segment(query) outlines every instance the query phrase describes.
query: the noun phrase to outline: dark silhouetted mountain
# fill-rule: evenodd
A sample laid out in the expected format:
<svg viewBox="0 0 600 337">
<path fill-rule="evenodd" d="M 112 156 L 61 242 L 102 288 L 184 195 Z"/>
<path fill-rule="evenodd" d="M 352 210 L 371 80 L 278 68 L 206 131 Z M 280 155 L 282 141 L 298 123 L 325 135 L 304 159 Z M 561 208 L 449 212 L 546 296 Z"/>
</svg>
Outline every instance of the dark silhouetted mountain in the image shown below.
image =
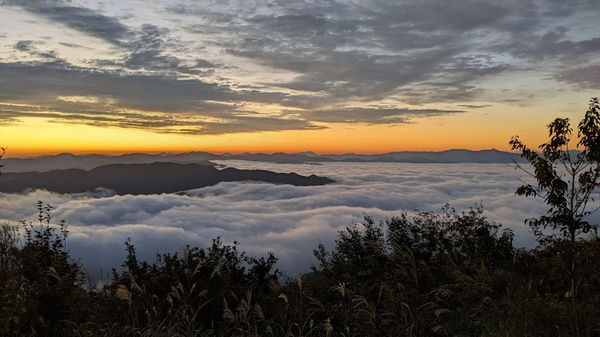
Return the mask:
<svg viewBox="0 0 600 337">
<path fill-rule="evenodd" d="M 44 172 L 61 169 L 76 169 L 89 170 L 96 167 L 113 164 L 138 164 L 160 162 L 191 163 L 209 166 L 215 165 L 207 160 L 210 158 L 216 158 L 214 154 L 199 152 L 190 152 L 192 153 L 172 154 L 158 154 L 136 153 L 112 156 L 114 155 L 91 154 L 75 155 L 67 153 L 56 155 L 50 155 L 33 157 L 15 158 L 7 158 L 6 161 L 10 167 L 3 172 L 34 172 L 32 171 Z"/>
<path fill-rule="evenodd" d="M 524 162 L 519 154 L 507 152 L 492 149 L 479 151 L 463 150 L 449 150 L 438 152 L 395 152 L 379 154 L 356 154 L 352 153 L 344 154 L 324 154 L 320 155 L 310 152 L 306 152 L 291 154 L 282 153 L 264 154 L 258 153 L 254 154 L 250 153 L 221 155 L 220 158 L 210 158 L 210 160 L 229 159 L 283 163 L 300 163 L 323 162 L 394 162 L 417 163 L 503 163 Z"/>
<path fill-rule="evenodd" d="M 220 170 L 212 166 L 193 164 L 163 163 L 157 162 L 148 164 L 117 164 L 101 166 L 88 171 L 77 169 L 54 170 L 46 172 L 5 173 L 2 177 L 0 191 L 10 193 L 21 192 L 28 189 L 42 189 L 62 193 L 77 193 L 91 191 L 101 187 L 108 188 L 119 194 L 143 194 L 170 193 L 214 185 L 220 182 L 245 181 L 254 181 L 301 186 L 323 185 L 334 182 L 330 178 L 315 176 L 302 176 L 295 173 L 278 173 L 262 170 L 241 170 L 233 168 L 228 168 Z"/>
<path fill-rule="evenodd" d="M 74 168 L 87 170 L 104 165 L 113 164 L 134 164 L 160 162 L 189 163 L 212 166 L 211 160 L 242 160 L 292 164 L 330 162 L 392 162 L 415 163 L 500 163 L 525 162 L 518 154 L 491 149 L 478 151 L 464 150 L 450 150 L 438 152 L 395 152 L 379 154 L 323 154 L 319 155 L 312 152 L 263 154 L 265 153 L 215 154 L 203 152 L 194 152 L 174 154 L 165 153 L 159 154 L 153 154 L 135 153 L 116 156 L 102 155 L 81 155 L 63 154 L 52 156 L 46 156 L 23 158 L 6 158 L 4 172 L 24 172 L 35 171 L 42 172 L 60 169 Z"/>
</svg>

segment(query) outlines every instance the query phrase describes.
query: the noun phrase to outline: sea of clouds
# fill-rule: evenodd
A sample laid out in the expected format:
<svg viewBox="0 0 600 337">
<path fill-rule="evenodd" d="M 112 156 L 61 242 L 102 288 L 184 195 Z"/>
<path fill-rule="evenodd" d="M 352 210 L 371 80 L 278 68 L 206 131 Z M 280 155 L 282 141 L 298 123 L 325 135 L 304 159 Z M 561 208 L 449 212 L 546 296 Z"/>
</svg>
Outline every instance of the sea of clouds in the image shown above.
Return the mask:
<svg viewBox="0 0 600 337">
<path fill-rule="evenodd" d="M 98 277 L 100 268 L 119 267 L 125 255 L 123 242 L 128 238 L 135 244 L 141 256 L 152 261 L 157 252 L 174 252 L 189 244 L 203 247 L 208 246 L 213 238 L 220 237 L 226 242 L 238 241 L 242 250 L 253 256 L 263 255 L 271 250 L 279 259 L 278 267 L 290 276 L 307 271 L 314 260 L 311 252 L 321 242 L 332 248 L 339 230 L 361 220 L 364 214 L 381 220 L 403 211 L 436 210 L 447 203 L 459 210 L 466 209 L 479 203 L 483 204 L 486 216 L 514 230 L 516 246 L 535 246 L 535 241 L 522 220 L 545 213 L 547 207 L 541 201 L 515 196 L 514 192 L 526 175 L 509 164 L 444 164 L 366 163 L 279 164 L 259 162 L 235 161 L 222 161 L 218 164 L 244 169 L 264 169 L 279 172 L 295 172 L 305 175 L 315 174 L 335 179 L 336 183 L 330 185 L 302 187 L 251 182 L 230 182 L 188 191 L 184 194 L 132 195 L 117 196 L 108 191 L 71 195 L 59 194 L 38 190 L 23 194 L 0 194 L 0 223 L 16 223 L 20 220 L 38 218 L 35 204 L 39 200 L 54 206 L 52 216 L 55 221 L 65 220 L 69 228 L 68 249 L 86 265 L 92 277 Z M 593 221 L 600 219 L 595 213 Z"/>
</svg>

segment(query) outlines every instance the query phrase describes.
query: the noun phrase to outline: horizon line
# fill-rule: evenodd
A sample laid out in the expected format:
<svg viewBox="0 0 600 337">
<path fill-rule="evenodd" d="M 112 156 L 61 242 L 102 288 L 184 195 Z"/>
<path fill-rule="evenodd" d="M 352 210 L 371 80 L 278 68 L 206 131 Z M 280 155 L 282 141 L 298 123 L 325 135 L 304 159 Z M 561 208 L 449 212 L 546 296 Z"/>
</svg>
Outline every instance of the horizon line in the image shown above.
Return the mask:
<svg viewBox="0 0 600 337">
<path fill-rule="evenodd" d="M 487 148 L 474 150 L 463 148 L 450 148 L 442 150 L 403 150 L 380 152 L 320 152 L 307 150 L 307 151 L 288 152 L 276 151 L 271 152 L 267 151 L 263 152 L 245 151 L 204 151 L 200 150 L 194 151 L 147 151 L 115 152 L 111 151 L 97 152 L 92 151 L 72 152 L 56 152 L 33 154 L 18 154 L 14 156 L 10 155 L 8 147 L 5 147 L 7 151 L 3 159 L 16 159 L 42 157 L 55 157 L 63 155 L 81 156 L 92 155 L 114 156 L 114 157 L 138 154 L 155 155 L 176 155 L 198 153 L 203 153 L 215 155 L 240 155 L 244 154 L 255 155 L 273 155 L 278 154 L 295 155 L 311 153 L 319 156 L 336 155 L 382 155 L 394 153 L 440 153 L 452 151 L 461 151 L 476 152 L 495 151 L 507 153 L 518 154 L 519 152 L 502 150 L 495 148 Z"/>
</svg>

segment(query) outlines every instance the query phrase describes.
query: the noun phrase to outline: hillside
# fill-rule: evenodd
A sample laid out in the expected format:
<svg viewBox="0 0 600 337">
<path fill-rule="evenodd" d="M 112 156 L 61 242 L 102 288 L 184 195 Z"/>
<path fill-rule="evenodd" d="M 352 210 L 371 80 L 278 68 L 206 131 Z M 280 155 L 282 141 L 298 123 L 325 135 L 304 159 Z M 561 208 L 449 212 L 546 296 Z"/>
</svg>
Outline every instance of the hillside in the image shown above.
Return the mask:
<svg viewBox="0 0 600 337">
<path fill-rule="evenodd" d="M 243 181 L 254 181 L 301 186 L 323 185 L 334 182 L 330 178 L 315 176 L 302 176 L 295 173 L 278 173 L 262 170 L 241 170 L 233 168 L 218 169 L 212 166 L 193 164 L 161 163 L 156 162 L 148 164 L 115 164 L 101 166 L 90 170 L 72 169 L 55 170 L 42 172 L 5 173 L 0 188 L 0 192 L 17 193 L 29 189 L 43 189 L 60 193 L 77 193 L 91 191 L 100 187 L 112 189 L 118 194 L 145 194 L 170 193 L 214 185 L 220 182 Z"/>
</svg>

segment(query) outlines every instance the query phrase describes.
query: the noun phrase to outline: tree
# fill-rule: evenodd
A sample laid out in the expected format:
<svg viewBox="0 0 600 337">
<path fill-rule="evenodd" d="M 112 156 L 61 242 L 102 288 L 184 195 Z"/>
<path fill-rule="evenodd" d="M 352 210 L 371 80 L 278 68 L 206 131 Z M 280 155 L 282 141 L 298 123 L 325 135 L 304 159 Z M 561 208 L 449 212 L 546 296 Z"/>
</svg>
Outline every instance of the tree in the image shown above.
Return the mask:
<svg viewBox="0 0 600 337">
<path fill-rule="evenodd" d="M 2 162 L 2 160 L 5 154 L 5 149 L 4 147 L 0 147 L 0 170 L 4 165 Z M 1 169 L 0 171 L 0 175 L 2 174 Z"/>
<path fill-rule="evenodd" d="M 516 135 L 509 142 L 513 150 L 518 150 L 533 168 L 533 172 L 517 164 L 517 166 L 535 178 L 537 185 L 525 184 L 517 189 L 516 194 L 528 197 L 542 197 L 549 207 L 547 214 L 525 221 L 530 225 L 541 244 L 560 249 L 557 257 L 564 262 L 569 275 L 570 288 L 564 296 L 571 299 L 572 313 L 572 320 L 579 336 L 581 316 L 577 309 L 576 302 L 578 286 L 582 281 L 577 277 L 578 261 L 581 257 L 578 251 L 578 237 L 591 232 L 597 233 L 597 225 L 588 222 L 587 217 L 599 209 L 589 210 L 588 205 L 594 201 L 593 193 L 598 190 L 600 179 L 600 103 L 598 98 L 592 98 L 583 119 L 578 124 L 577 141 L 575 149 L 570 149 L 573 132 L 568 118 L 557 118 L 547 126 L 549 131 L 549 142 L 539 145 L 540 153 L 528 148 Z M 561 248 L 567 243 L 565 251 Z"/>
<path fill-rule="evenodd" d="M 589 210 L 590 202 L 594 202 L 593 193 L 598 190 L 600 179 L 600 103 L 598 98 L 592 98 L 584 117 L 578 125 L 576 149 L 571 149 L 573 131 L 568 118 L 557 118 L 547 126 L 549 131 L 549 141 L 539 146 L 540 152 L 536 152 L 528 147 L 515 135 L 509 142 L 513 150 L 518 150 L 521 154 L 533 167 L 533 172 L 517 164 L 517 167 L 526 172 L 537 181 L 537 185 L 525 184 L 517 189 L 516 194 L 528 197 L 541 197 L 550 207 L 546 214 L 537 218 L 526 220 L 527 224 L 531 227 L 541 244 L 546 244 L 552 241 L 567 239 L 573 248 L 579 236 L 592 232 L 597 232 L 597 225 L 589 223 L 587 217 L 598 209 Z"/>
</svg>

